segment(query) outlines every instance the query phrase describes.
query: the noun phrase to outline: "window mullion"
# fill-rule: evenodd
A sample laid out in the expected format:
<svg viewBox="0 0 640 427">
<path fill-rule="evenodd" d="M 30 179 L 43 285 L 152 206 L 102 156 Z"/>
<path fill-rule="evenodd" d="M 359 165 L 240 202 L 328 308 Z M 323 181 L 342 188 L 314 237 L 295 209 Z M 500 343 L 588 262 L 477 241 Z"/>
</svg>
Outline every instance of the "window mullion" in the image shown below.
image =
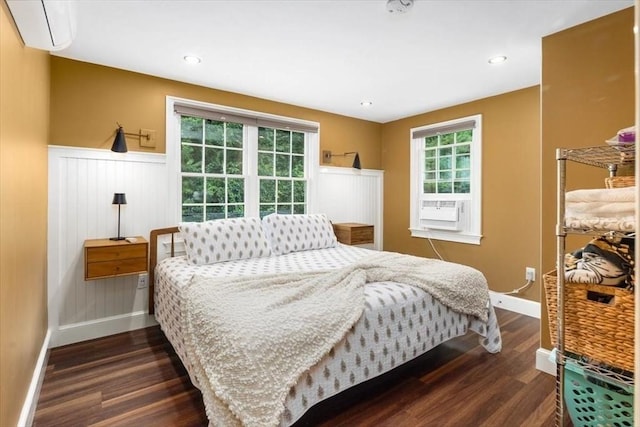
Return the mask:
<svg viewBox="0 0 640 427">
<path fill-rule="evenodd" d="M 258 171 L 258 128 L 255 126 L 244 125 L 243 148 L 243 171 L 245 194 L 244 202 L 245 206 L 245 216 L 259 216 L 259 199 L 260 193 Z"/>
</svg>

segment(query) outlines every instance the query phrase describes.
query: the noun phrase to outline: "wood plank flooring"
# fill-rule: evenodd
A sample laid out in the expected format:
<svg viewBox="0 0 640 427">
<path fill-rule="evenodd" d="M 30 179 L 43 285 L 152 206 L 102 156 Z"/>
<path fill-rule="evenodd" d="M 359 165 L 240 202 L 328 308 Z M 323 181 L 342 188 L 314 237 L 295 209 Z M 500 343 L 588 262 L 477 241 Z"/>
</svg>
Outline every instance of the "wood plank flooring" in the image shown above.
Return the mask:
<svg viewBox="0 0 640 427">
<path fill-rule="evenodd" d="M 535 370 L 535 351 L 539 345 L 539 320 L 497 309 L 503 340 L 503 352 L 491 355 L 478 344 L 477 336 L 471 333 L 439 346 L 421 357 L 387 374 L 316 405 L 295 426 L 311 426 L 532 426 L 554 426 L 555 396 L 555 377 Z M 199 391 L 192 385 L 184 368 L 159 327 L 153 327 L 57 348 L 51 350 L 34 420 L 34 426 L 200 426 L 208 423 Z"/>
</svg>

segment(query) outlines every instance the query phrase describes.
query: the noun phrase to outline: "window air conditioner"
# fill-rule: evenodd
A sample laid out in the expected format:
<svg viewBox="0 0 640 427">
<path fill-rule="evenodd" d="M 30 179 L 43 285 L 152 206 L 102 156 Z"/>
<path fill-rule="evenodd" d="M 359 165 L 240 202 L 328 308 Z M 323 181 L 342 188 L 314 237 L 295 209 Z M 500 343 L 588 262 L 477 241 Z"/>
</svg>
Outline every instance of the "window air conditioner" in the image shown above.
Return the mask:
<svg viewBox="0 0 640 427">
<path fill-rule="evenodd" d="M 25 45 L 34 48 L 52 51 L 64 49 L 70 45 L 75 35 L 75 1 L 65 0 L 5 0 Z"/>
<path fill-rule="evenodd" d="M 420 214 L 420 222 L 422 226 L 432 229 L 453 230 L 460 230 L 461 221 L 460 220 L 460 211 L 462 203 L 461 201 L 428 200 L 423 202 Z"/>
</svg>

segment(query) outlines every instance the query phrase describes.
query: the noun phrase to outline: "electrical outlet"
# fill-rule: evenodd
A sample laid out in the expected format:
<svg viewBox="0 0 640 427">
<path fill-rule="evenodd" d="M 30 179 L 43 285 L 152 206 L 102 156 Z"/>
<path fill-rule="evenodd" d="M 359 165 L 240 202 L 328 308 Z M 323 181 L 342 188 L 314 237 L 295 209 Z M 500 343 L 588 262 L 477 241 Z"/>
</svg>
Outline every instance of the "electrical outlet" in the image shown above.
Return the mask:
<svg viewBox="0 0 640 427">
<path fill-rule="evenodd" d="M 534 282 L 535 281 L 536 271 L 535 273 L 535 268 L 530 267 L 526 267 L 525 272 L 525 279 L 528 281 Z"/>
<path fill-rule="evenodd" d="M 147 287 L 148 277 L 147 273 L 142 273 L 144 274 L 139 274 L 138 277 L 137 289 L 143 289 Z"/>
</svg>

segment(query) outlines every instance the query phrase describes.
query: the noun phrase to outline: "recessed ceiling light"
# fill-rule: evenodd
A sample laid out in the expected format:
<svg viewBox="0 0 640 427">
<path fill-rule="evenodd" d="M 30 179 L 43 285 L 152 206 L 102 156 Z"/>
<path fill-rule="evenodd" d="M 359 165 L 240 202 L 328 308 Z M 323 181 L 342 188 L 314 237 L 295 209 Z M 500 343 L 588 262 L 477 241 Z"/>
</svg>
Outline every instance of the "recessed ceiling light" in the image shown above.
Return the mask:
<svg viewBox="0 0 640 427">
<path fill-rule="evenodd" d="M 361 104 L 361 106 L 365 107 L 369 107 L 373 105 L 373 102 L 371 101 L 363 101 L 359 104 Z"/>
<path fill-rule="evenodd" d="M 496 56 L 489 59 L 488 62 L 490 64 L 497 64 L 505 62 L 507 59 L 507 57 L 502 55 L 500 56 Z"/>
<path fill-rule="evenodd" d="M 191 55 L 187 55 L 182 59 L 189 64 L 197 64 L 201 62 L 201 58 Z"/>
</svg>

